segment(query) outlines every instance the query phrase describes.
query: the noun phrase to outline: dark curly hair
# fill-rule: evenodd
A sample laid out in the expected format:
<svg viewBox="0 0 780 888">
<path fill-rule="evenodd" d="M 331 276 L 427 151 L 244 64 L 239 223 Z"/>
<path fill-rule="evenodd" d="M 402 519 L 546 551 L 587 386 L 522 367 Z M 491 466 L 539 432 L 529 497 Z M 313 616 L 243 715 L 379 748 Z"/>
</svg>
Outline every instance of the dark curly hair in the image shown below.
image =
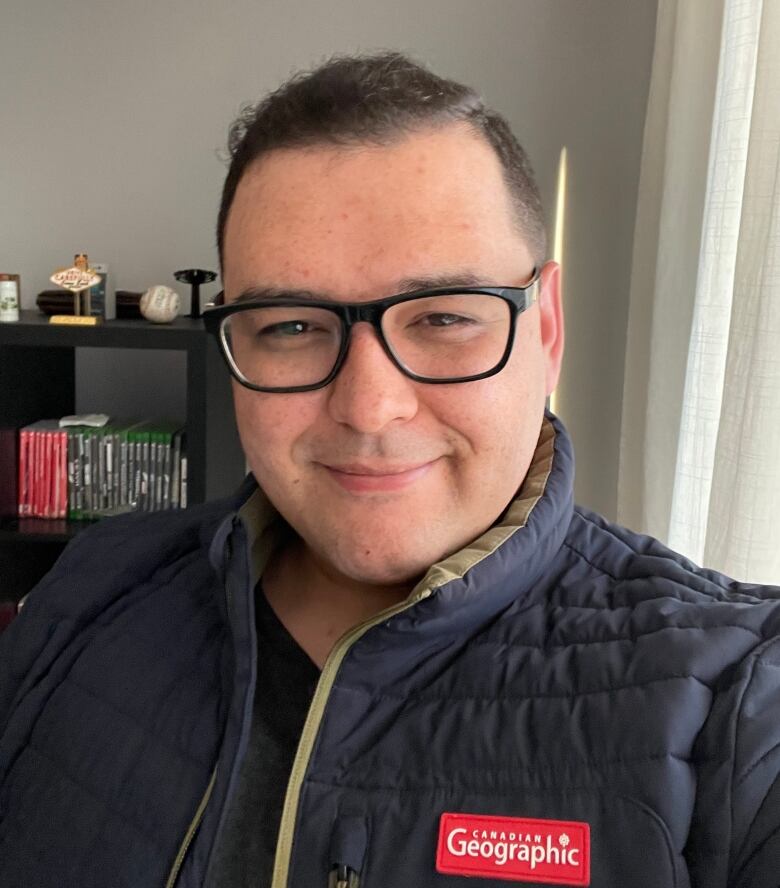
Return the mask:
<svg viewBox="0 0 780 888">
<path fill-rule="evenodd" d="M 464 121 L 491 144 L 498 155 L 512 200 L 517 224 L 537 264 L 546 258 L 546 234 L 540 196 L 529 160 L 503 116 L 488 108 L 473 88 L 438 76 L 397 51 L 363 56 L 335 56 L 314 70 L 297 74 L 258 103 L 247 107 L 230 127 L 228 145 L 231 160 L 222 193 L 217 226 L 217 244 L 222 264 L 226 221 L 239 182 L 248 166 L 261 156 L 275 149 L 319 145 L 382 144 L 424 128 Z"/>
</svg>

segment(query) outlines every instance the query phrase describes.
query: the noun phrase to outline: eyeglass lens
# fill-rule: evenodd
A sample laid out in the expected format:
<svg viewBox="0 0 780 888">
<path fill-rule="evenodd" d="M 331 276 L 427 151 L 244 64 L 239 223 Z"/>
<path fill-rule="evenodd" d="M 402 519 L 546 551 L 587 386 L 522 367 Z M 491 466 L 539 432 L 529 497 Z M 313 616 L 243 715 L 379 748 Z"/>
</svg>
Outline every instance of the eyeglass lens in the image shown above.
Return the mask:
<svg viewBox="0 0 780 888">
<path fill-rule="evenodd" d="M 469 377 L 490 371 L 499 364 L 505 352 L 511 327 L 511 308 L 502 298 L 486 294 L 454 294 L 416 298 L 390 306 L 382 316 L 382 332 L 390 349 L 400 364 L 415 375 L 431 379 L 453 379 Z M 305 306 L 267 306 L 247 309 L 230 315 L 223 320 L 223 336 L 236 369 L 249 382 L 260 387 L 279 388 L 313 385 L 327 378 L 336 363 L 341 347 L 343 328 L 338 315 L 327 309 Z"/>
</svg>

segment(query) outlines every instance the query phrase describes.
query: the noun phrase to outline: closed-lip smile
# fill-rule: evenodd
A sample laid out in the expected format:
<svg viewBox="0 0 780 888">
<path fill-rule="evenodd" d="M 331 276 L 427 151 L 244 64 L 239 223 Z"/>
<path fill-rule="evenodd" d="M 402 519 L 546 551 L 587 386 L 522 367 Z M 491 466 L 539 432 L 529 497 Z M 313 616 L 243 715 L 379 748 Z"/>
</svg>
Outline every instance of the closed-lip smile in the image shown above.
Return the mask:
<svg viewBox="0 0 780 888">
<path fill-rule="evenodd" d="M 407 487 L 427 474 L 437 460 L 409 465 L 374 465 L 359 463 L 337 464 L 322 464 L 332 478 L 343 488 L 353 493 L 372 492 L 389 492 Z"/>
<path fill-rule="evenodd" d="M 328 465 L 327 468 L 350 475 L 357 475 L 380 476 L 402 474 L 420 467 L 428 463 L 398 466 L 371 466 L 366 464 L 352 463 L 343 465 Z"/>
</svg>

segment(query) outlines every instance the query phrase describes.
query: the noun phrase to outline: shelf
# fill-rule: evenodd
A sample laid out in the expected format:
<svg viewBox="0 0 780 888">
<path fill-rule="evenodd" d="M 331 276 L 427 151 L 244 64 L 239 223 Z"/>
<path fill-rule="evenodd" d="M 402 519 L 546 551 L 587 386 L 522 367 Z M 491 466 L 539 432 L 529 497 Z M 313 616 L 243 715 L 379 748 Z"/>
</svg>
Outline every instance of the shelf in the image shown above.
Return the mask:
<svg viewBox="0 0 780 888">
<path fill-rule="evenodd" d="M 156 325 L 143 320 L 115 320 L 91 327 L 50 325 L 46 316 L 34 310 L 23 310 L 19 322 L 0 324 L 0 378 L 4 379 L 0 392 L 0 419 L 22 425 L 40 418 L 68 415 L 75 412 L 75 349 L 80 348 L 161 349 L 183 351 L 187 356 L 186 412 L 189 470 L 189 502 L 193 504 L 225 495 L 235 489 L 243 478 L 244 458 L 235 424 L 229 376 L 216 343 L 206 332 L 201 319 L 178 318 L 168 325 Z M 110 413 L 110 404 L 90 406 L 93 411 Z"/>
<path fill-rule="evenodd" d="M 0 324 L 0 340 L 3 344 L 42 347 L 77 347 L 165 349 L 187 349 L 200 347 L 204 336 L 204 326 L 201 319 L 177 318 L 170 324 L 160 325 L 137 319 L 108 321 L 89 327 L 50 324 L 48 317 L 34 310 L 22 310 L 20 314 L 20 322 Z"/>
<path fill-rule="evenodd" d="M 66 543 L 82 530 L 94 523 L 93 521 L 70 521 L 66 519 L 49 519 L 29 517 L 5 517 L 0 519 L 0 542 L 27 543 Z"/>
<path fill-rule="evenodd" d="M 76 354 L 78 349 L 153 349 L 183 352 L 186 356 L 186 416 L 188 471 L 188 503 L 193 504 L 227 495 L 237 488 L 245 475 L 245 461 L 235 423 L 230 378 L 215 341 L 206 332 L 201 319 L 178 318 L 168 325 L 156 325 L 143 320 L 113 320 L 91 327 L 49 324 L 48 317 L 36 311 L 23 310 L 17 323 L 0 323 L 0 422 L 18 427 L 42 418 L 57 417 L 76 413 Z M 65 545 L 91 522 L 16 517 L 0 519 L 0 599 L 18 599 L 44 575 Z M 100 403 L 81 408 L 85 411 L 111 413 L 111 405 Z M 132 376 L 113 374 L 119 386 L 133 385 Z M 112 373 L 109 358 L 105 372 Z"/>
</svg>

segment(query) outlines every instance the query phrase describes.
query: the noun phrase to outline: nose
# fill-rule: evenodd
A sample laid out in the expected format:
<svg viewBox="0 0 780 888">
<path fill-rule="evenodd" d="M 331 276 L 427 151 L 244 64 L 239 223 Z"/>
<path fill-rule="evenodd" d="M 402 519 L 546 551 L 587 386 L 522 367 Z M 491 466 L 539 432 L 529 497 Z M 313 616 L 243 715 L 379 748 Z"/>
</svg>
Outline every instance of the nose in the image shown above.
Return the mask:
<svg viewBox="0 0 780 888">
<path fill-rule="evenodd" d="M 328 406 L 331 417 L 338 422 L 349 426 L 356 431 L 366 434 L 376 434 L 395 422 L 407 421 L 416 415 L 418 408 L 416 384 L 399 370 L 388 357 L 376 333 L 367 322 L 359 322 L 352 327 L 348 354 L 338 374 L 329 387 L 329 397 Z"/>
</svg>

